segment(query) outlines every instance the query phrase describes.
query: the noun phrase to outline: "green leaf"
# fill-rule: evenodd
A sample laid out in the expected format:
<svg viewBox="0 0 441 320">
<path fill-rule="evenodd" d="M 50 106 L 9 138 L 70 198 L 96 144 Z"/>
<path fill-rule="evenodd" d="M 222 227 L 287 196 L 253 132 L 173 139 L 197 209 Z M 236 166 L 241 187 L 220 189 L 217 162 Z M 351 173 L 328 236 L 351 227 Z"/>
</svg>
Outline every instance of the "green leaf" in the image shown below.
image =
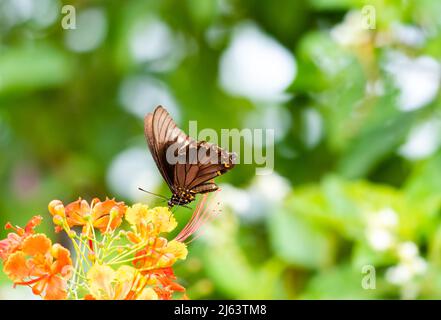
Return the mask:
<svg viewBox="0 0 441 320">
<path fill-rule="evenodd" d="M 47 45 L 36 45 L 32 46 L 20 47 L 3 50 L 0 54 L 0 94 L 10 90 L 23 90 L 47 88 L 61 85 L 67 81 L 72 74 L 72 68 L 71 63 L 68 57 L 65 53 L 54 47 Z"/>
<path fill-rule="evenodd" d="M 436 214 L 441 205 L 441 152 L 439 152 L 429 159 L 418 164 L 409 178 L 404 187 L 404 190 L 410 202 L 417 204 L 428 214 Z"/>
<path fill-rule="evenodd" d="M 319 273 L 311 279 L 301 297 L 303 299 L 369 299 L 378 298 L 379 290 L 370 290 L 363 289 L 362 284 L 363 275 L 361 271 L 362 270 L 354 269 L 347 265 L 341 265 L 337 268 L 330 269 Z M 376 287 L 380 286 L 377 280 Z"/>
<path fill-rule="evenodd" d="M 294 265 L 312 269 L 325 267 L 331 264 L 334 258 L 334 241 L 333 237 L 326 233 L 321 229 L 294 212 L 288 212 L 285 210 L 280 210 L 270 215 L 269 226 L 270 238 L 272 247 L 275 253 L 286 262 Z"/>
<path fill-rule="evenodd" d="M 344 177 L 351 178 L 358 178 L 366 175 L 377 164 L 387 156 L 391 154 L 404 140 L 413 122 L 413 114 L 409 113 L 401 113 L 393 117 L 389 117 L 373 125 L 356 137 L 353 140 L 341 159 L 338 166 L 338 170 Z"/>
</svg>

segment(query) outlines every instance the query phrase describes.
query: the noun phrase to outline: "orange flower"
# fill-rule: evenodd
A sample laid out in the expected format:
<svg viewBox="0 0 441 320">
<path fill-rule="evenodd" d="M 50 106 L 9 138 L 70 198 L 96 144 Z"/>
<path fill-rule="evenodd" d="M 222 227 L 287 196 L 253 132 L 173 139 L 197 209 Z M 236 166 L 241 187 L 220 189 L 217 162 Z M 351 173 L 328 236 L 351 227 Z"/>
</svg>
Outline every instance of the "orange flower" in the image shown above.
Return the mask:
<svg viewBox="0 0 441 320">
<path fill-rule="evenodd" d="M 58 300 L 67 298 L 67 281 L 71 275 L 72 262 L 70 256 L 70 252 L 65 248 L 58 244 L 52 245 L 52 241 L 43 234 L 36 234 L 28 237 L 22 243 L 21 250 L 15 252 L 8 257 L 4 264 L 3 270 L 8 277 L 14 281 L 15 285 L 26 285 L 32 287 L 33 293 L 43 297 L 49 300 Z"/>
<path fill-rule="evenodd" d="M 158 296 L 162 300 L 171 300 L 174 292 L 185 292 L 185 288 L 174 281 L 178 278 L 174 275 L 173 269 L 169 267 L 170 268 L 165 268 L 157 269 L 150 271 L 146 273 L 148 279 L 150 279 L 149 283 L 155 285 L 154 290 Z"/>
<path fill-rule="evenodd" d="M 59 225 L 56 228 L 57 232 L 63 229 L 59 226 L 61 220 L 66 219 L 68 227 L 79 226 L 83 226 L 83 233 L 89 235 L 91 231 L 90 228 L 92 226 L 98 229 L 103 233 L 115 230 L 121 223 L 127 207 L 123 202 L 117 202 L 113 199 L 106 198 L 106 200 L 102 202 L 97 198 L 93 199 L 90 205 L 86 201 L 79 198 L 78 200 L 69 204 L 65 207 L 60 200 L 53 200 L 48 207 L 50 212 L 54 218 L 54 222 Z"/>
<path fill-rule="evenodd" d="M 13 253 L 20 249 L 23 241 L 31 235 L 35 233 L 34 228 L 40 224 L 42 220 L 42 216 L 34 216 L 27 224 L 24 229 L 18 226 L 13 226 L 9 223 L 6 224 L 5 229 L 11 229 L 15 230 L 15 233 L 9 233 L 6 239 L 0 241 L 0 259 L 5 260 Z"/>
</svg>

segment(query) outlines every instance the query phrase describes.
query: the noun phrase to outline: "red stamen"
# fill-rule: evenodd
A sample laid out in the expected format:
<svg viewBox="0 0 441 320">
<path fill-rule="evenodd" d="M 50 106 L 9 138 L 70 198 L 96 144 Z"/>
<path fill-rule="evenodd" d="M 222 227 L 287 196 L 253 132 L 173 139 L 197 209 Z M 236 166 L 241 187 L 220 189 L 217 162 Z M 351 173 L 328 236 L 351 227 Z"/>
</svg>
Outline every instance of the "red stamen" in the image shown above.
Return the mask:
<svg viewBox="0 0 441 320">
<path fill-rule="evenodd" d="M 31 285 L 36 283 L 42 280 L 43 279 L 48 277 L 48 275 L 43 275 L 43 276 L 33 279 L 29 281 L 20 282 L 16 282 L 15 281 L 14 286 L 19 285 Z"/>
<path fill-rule="evenodd" d="M 5 226 L 5 230 L 11 229 L 15 231 L 19 236 L 22 236 L 24 234 L 24 230 L 21 228 L 13 226 L 9 221 Z"/>
<path fill-rule="evenodd" d="M 214 211 L 213 204 L 220 190 L 218 190 L 213 198 L 207 206 L 205 206 L 208 198 L 209 194 L 205 194 L 201 200 L 198 204 L 192 216 L 187 224 L 181 231 L 175 239 L 176 240 L 182 242 L 189 238 L 189 237 L 197 232 L 201 227 L 203 225 L 207 222 L 214 217 Z M 194 237 L 190 242 L 196 239 L 198 237 Z"/>
</svg>

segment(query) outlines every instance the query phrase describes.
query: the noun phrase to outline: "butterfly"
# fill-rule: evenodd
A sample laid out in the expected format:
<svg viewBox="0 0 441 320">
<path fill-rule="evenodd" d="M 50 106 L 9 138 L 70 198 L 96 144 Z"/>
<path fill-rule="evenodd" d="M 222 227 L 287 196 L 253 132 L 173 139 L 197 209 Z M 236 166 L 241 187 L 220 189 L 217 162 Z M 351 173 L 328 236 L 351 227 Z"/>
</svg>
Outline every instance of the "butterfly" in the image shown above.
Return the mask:
<svg viewBox="0 0 441 320">
<path fill-rule="evenodd" d="M 158 106 L 153 112 L 146 115 L 144 121 L 144 127 L 147 143 L 154 160 L 161 174 L 173 194 L 168 201 L 168 206 L 172 207 L 176 205 L 183 206 L 195 200 L 197 194 L 201 194 L 216 191 L 218 188 L 213 179 L 231 170 L 235 166 L 236 154 L 230 153 L 216 145 L 205 141 L 197 141 L 186 135 L 181 129 L 180 130 L 164 107 Z"/>
</svg>

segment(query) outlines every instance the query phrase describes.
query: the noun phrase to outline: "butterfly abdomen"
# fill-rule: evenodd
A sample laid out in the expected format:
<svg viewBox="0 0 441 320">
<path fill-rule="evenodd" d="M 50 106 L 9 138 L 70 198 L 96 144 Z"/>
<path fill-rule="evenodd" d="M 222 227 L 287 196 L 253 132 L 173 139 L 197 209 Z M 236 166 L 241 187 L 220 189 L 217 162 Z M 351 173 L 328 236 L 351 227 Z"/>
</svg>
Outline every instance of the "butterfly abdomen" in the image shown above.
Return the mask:
<svg viewBox="0 0 441 320">
<path fill-rule="evenodd" d="M 192 189 L 192 192 L 196 193 L 200 193 L 202 194 L 204 193 L 216 191 L 218 188 L 218 186 L 213 182 L 209 182 L 202 184 Z"/>
</svg>

